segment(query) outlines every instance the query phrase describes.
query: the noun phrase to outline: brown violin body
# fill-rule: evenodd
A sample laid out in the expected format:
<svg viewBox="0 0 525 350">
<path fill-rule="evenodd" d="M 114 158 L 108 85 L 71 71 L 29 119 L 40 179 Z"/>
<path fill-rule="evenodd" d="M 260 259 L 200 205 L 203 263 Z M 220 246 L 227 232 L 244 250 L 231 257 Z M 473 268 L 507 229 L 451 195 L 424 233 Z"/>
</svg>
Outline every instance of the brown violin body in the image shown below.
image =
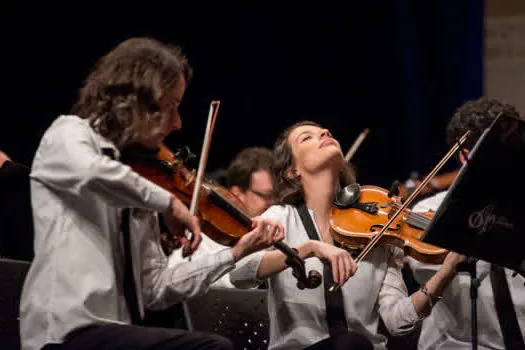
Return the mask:
<svg viewBox="0 0 525 350">
<path fill-rule="evenodd" d="M 361 186 L 358 200 L 351 207 L 345 208 L 334 206 L 331 215 L 332 238 L 346 248 L 359 250 L 365 247 L 374 236 L 378 232 L 385 226 L 400 203 L 396 197 L 388 197 L 388 190 L 375 186 Z M 407 209 L 397 217 L 379 240 L 378 245 L 394 245 L 404 250 L 405 254 L 425 263 L 438 264 L 442 263 L 449 251 L 423 242 L 419 240 L 433 217 L 434 212 L 416 213 Z"/>
<path fill-rule="evenodd" d="M 251 225 L 251 219 L 244 214 L 244 206 L 240 199 L 227 189 L 204 180 L 199 194 L 197 215 L 200 220 L 201 228 L 206 235 L 218 243 L 227 246 L 233 246 L 240 237 L 252 230 Z M 153 158 L 141 157 L 128 158 L 126 162 L 137 173 L 174 194 L 180 200 L 188 206 L 191 202 L 194 186 L 195 171 L 188 170 L 184 165 L 182 160 L 178 158 L 163 144 Z"/>
</svg>

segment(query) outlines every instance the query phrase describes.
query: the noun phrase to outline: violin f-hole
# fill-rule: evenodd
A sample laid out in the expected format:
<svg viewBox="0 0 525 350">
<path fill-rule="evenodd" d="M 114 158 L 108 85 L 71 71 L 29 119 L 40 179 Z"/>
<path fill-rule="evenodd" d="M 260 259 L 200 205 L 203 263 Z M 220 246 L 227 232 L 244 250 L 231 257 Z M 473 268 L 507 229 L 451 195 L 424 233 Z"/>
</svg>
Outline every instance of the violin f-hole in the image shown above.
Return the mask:
<svg viewBox="0 0 525 350">
<path fill-rule="evenodd" d="M 382 224 L 375 224 L 370 227 L 370 232 L 380 231 L 383 229 L 384 225 Z M 393 227 L 388 227 L 387 230 L 390 231 L 396 231 L 400 230 L 401 227 L 399 223 Z"/>
</svg>

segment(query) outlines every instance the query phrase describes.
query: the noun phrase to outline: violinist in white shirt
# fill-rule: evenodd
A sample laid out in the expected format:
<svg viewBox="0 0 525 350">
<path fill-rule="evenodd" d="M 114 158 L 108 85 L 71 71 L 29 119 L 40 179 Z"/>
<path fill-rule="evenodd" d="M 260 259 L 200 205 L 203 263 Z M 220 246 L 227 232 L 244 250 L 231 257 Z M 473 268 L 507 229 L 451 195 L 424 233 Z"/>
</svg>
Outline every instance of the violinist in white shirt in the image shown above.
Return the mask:
<svg viewBox="0 0 525 350">
<path fill-rule="evenodd" d="M 450 284 L 443 294 L 442 299 L 435 307 L 431 315 L 423 321 L 418 347 L 423 350 L 430 349 L 472 349 L 470 285 L 471 281 L 470 275 L 460 273 Z M 482 350 L 509 349 L 524 349 L 523 340 L 525 333 L 525 289 L 523 278 L 519 276 L 511 278 L 513 271 L 506 269 L 501 269 L 503 276 L 507 281 L 515 311 L 518 324 L 517 328 L 521 329 L 521 343 L 518 338 L 516 345 L 507 346 L 503 338 L 496 308 L 496 302 L 491 281 L 491 275 L 494 271 L 490 263 L 483 261 L 477 261 L 477 277 L 482 280 L 477 293 L 477 323 L 478 349 Z M 446 134 L 447 143 L 452 147 L 456 142 L 468 129 L 472 132 L 465 142 L 463 152 L 458 152 L 459 162 L 464 165 L 469 152 L 487 127 L 489 127 L 500 113 L 506 116 L 517 118 L 521 118 L 515 107 L 497 100 L 484 98 L 466 102 L 456 110 L 447 127 Z M 408 264 L 417 282 L 423 284 L 431 278 L 441 266 L 421 263 L 408 256 Z M 414 206 L 413 211 L 424 212 L 431 210 L 436 211 L 448 192 L 444 191 L 421 201 Z M 511 319 L 511 315 L 506 315 L 505 323 Z"/>
<path fill-rule="evenodd" d="M 143 327 L 142 323 L 145 309 L 156 310 L 166 308 L 205 291 L 213 282 L 234 268 L 237 262 L 253 252 L 270 246 L 283 238 L 283 227 L 267 219 L 254 218 L 253 230 L 241 238 L 235 246 L 216 252 L 211 258 L 194 260 L 170 266 L 160 246 L 158 213 L 162 213 L 171 234 L 182 235 L 179 223 L 194 234 L 194 241 L 184 240 L 184 249 L 189 255 L 197 249 L 201 240 L 199 220 L 174 195 L 140 175 L 120 160 L 122 151 L 135 144 L 156 150 L 170 132 L 182 128 L 178 109 L 191 76 L 191 69 L 180 49 L 148 38 L 133 38 L 123 42 L 99 60 L 84 84 L 71 114 L 59 116 L 44 133 L 35 155 L 30 175 L 35 238 L 34 243 L 35 257 L 25 280 L 20 305 L 20 328 L 22 348 L 26 350 L 51 349 L 233 349 L 231 341 L 216 335 L 173 329 Z"/>
<path fill-rule="evenodd" d="M 322 273 L 323 279 L 331 278 L 339 285 L 342 296 L 340 305 L 327 306 L 325 289 L 321 286 L 312 289 L 298 290 L 291 270 L 286 268 L 284 254 L 277 250 L 264 250 L 251 255 L 238 264 L 230 274 L 231 283 L 240 288 L 250 288 L 268 280 L 268 303 L 270 319 L 270 334 L 269 349 L 386 349 L 386 338 L 378 333 L 379 316 L 383 319 L 390 333 L 398 334 L 412 331 L 416 323 L 430 313 L 433 300 L 437 299 L 456 274 L 456 264 L 462 261 L 465 257 L 452 252 L 448 254 L 445 263 L 434 277 L 427 282 L 425 287 L 409 296 L 401 273 L 403 250 L 390 246 L 376 246 L 358 267 L 348 251 L 335 246 L 331 231 L 330 216 L 334 197 L 341 188 L 355 181 L 353 173 L 345 161 L 339 144 L 328 130 L 313 122 L 300 122 L 283 131 L 275 143 L 274 150 L 275 161 L 274 169 L 276 203 L 261 215 L 281 223 L 285 229 L 285 242 L 298 250 L 300 256 L 305 259 L 307 270 L 316 270 Z M 314 230 L 307 230 L 302 220 L 309 217 Z M 316 237 L 311 237 L 308 231 L 318 231 L 313 233 Z"/>
</svg>

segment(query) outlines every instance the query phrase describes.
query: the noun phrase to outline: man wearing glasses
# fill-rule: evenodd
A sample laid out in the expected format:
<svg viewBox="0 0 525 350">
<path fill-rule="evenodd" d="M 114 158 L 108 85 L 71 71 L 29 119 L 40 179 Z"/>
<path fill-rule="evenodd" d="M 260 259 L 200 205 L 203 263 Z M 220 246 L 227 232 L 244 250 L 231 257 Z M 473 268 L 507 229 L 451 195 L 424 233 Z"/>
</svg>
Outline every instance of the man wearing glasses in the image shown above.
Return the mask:
<svg viewBox="0 0 525 350">
<path fill-rule="evenodd" d="M 274 159 L 271 150 L 260 147 L 250 147 L 243 150 L 237 154 L 231 162 L 227 170 L 227 188 L 243 202 L 245 211 L 248 216 L 253 217 L 260 215 L 269 207 L 273 204 L 273 191 L 274 187 L 271 169 Z M 205 255 L 212 254 L 225 247 L 210 239 L 203 231 L 202 237 L 202 241 L 197 251 L 192 255 L 192 259 Z M 220 287 L 234 288 L 229 279 L 228 273 L 214 283 L 213 286 Z M 181 248 L 172 252 L 169 259 L 170 265 L 174 265 L 183 260 Z"/>
</svg>

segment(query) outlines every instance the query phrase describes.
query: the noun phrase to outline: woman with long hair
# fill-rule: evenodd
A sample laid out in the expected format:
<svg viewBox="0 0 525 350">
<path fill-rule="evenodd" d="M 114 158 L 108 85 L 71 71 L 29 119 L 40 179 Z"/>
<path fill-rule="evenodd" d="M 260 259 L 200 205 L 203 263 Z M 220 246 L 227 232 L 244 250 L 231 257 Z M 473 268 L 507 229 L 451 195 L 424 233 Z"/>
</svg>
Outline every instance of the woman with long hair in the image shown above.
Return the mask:
<svg viewBox="0 0 525 350">
<path fill-rule="evenodd" d="M 262 216 L 280 222 L 285 228 L 285 242 L 297 249 L 301 257 L 305 258 L 307 270 L 323 271 L 323 280 L 332 281 L 341 285 L 340 292 L 328 292 L 323 286 L 313 289 L 297 290 L 291 270 L 286 268 L 284 254 L 274 249 L 257 252 L 238 264 L 230 276 L 232 283 L 241 288 L 253 287 L 265 280 L 268 280 L 268 303 L 270 319 L 270 349 L 386 349 L 386 337 L 377 333 L 380 316 L 392 335 L 412 331 L 416 323 L 430 313 L 432 305 L 437 302 L 444 289 L 456 274 L 456 265 L 465 258 L 455 253 L 449 253 L 439 272 L 418 291 L 409 296 L 401 273 L 403 252 L 400 248 L 389 246 L 376 246 L 358 266 L 347 251 L 336 246 L 331 234 L 330 215 L 334 197 L 341 188 L 355 181 L 354 173 L 345 161 L 339 144 L 326 129 L 313 122 L 300 122 L 285 130 L 276 141 L 274 148 L 275 164 L 273 171 L 275 178 L 277 203 L 268 209 Z"/>
</svg>

